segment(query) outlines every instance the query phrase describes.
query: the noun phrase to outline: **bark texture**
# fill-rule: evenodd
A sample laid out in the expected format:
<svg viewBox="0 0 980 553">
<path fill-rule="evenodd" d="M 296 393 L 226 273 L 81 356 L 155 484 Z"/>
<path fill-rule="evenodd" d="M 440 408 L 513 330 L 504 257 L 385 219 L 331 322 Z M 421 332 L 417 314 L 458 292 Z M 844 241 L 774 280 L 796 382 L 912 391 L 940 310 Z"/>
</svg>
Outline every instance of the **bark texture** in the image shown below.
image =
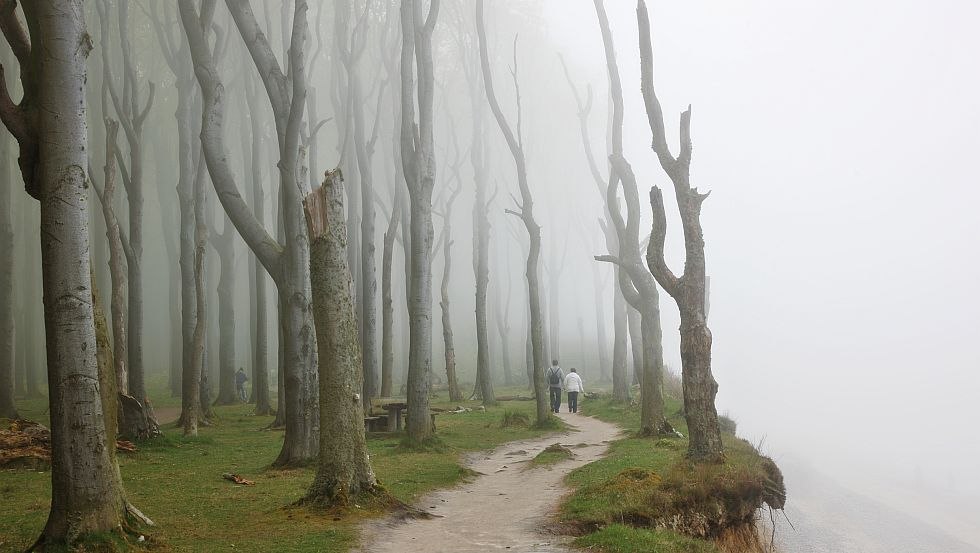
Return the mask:
<svg viewBox="0 0 980 553">
<path fill-rule="evenodd" d="M 411 264 L 408 307 L 410 340 L 407 392 L 407 431 L 410 439 L 420 443 L 429 440 L 435 434 L 430 421 L 429 399 L 432 359 L 432 251 L 433 247 L 432 194 L 436 174 L 433 127 L 434 70 L 432 56 L 432 34 L 439 14 L 440 0 L 431 0 L 428 13 L 424 13 L 422 0 L 404 0 L 401 4 L 402 49 L 401 54 L 401 110 L 400 143 L 403 165 L 410 203 L 410 236 Z M 416 101 L 418 106 L 418 121 L 416 121 Z M 417 67 L 417 83 L 415 77 Z"/>
<path fill-rule="evenodd" d="M 122 485 L 111 454 L 100 391 L 89 253 L 87 185 L 86 60 L 92 46 L 85 25 L 82 1 L 27 2 L 23 7 L 30 34 L 20 24 L 13 1 L 0 1 L 0 29 L 20 63 L 24 97 L 20 104 L 12 103 L 0 69 L 0 119 L 21 145 L 20 165 L 26 188 L 41 204 L 41 228 L 42 282 L 45 318 L 52 458 L 52 489 L 50 514 L 34 549 L 69 548 L 80 539 L 96 533 L 120 531 L 126 509 Z"/>
<path fill-rule="evenodd" d="M 527 169 L 520 126 L 520 95 L 518 90 L 518 120 L 516 136 L 507 121 L 495 96 L 489 58 L 484 16 L 484 0 L 476 0 L 476 22 L 482 71 L 486 95 L 492 112 L 514 158 L 521 197 L 519 211 L 507 211 L 520 218 L 528 234 L 529 246 L 525 273 L 528 285 L 531 345 L 533 360 L 533 382 L 536 400 L 537 424 L 544 424 L 550 416 L 544 372 L 546 362 L 541 303 L 541 295 L 539 279 L 539 271 L 541 248 L 541 230 L 534 217 L 533 210 L 533 200 L 528 183 Z M 517 82 L 515 65 L 514 71 L 516 88 Z"/>
<path fill-rule="evenodd" d="M 379 493 L 380 489 L 371 466 L 366 445 L 362 403 L 362 367 L 353 296 L 353 282 L 347 262 L 347 231 L 344 214 L 342 179 L 339 171 L 328 172 L 323 186 L 306 196 L 305 209 L 311 245 L 311 278 L 313 289 L 313 309 L 320 361 L 320 447 L 315 478 L 303 502 L 324 506 L 351 505 L 363 493 Z"/>
<path fill-rule="evenodd" d="M 218 304 L 219 349 L 219 379 L 218 394 L 214 405 L 230 405 L 238 403 L 239 399 L 236 391 L 235 376 L 237 368 L 236 353 L 236 315 L 234 291 L 236 286 L 236 256 L 234 240 L 235 232 L 230 222 L 226 217 L 223 233 L 212 232 L 214 246 L 220 261 L 220 273 L 217 290 Z"/>
<path fill-rule="evenodd" d="M 685 413 L 690 435 L 688 457 L 700 461 L 714 461 L 722 459 L 724 455 L 715 401 L 718 386 L 711 372 L 711 352 L 712 336 L 706 322 L 706 286 L 704 242 L 700 218 L 701 207 L 708 194 L 703 194 L 690 185 L 690 166 L 692 150 L 690 131 L 691 107 L 684 111 L 680 119 L 680 154 L 674 158 L 667 144 L 662 110 L 653 84 L 653 56 L 648 13 L 644 0 L 639 0 L 637 9 L 641 70 L 641 86 L 649 124 L 653 135 L 652 147 L 673 185 L 685 239 L 685 264 L 683 273 L 679 278 L 667 267 L 664 257 L 666 219 L 662 193 L 658 187 L 651 187 L 650 198 L 653 215 L 651 237 L 647 252 L 647 262 L 650 270 L 664 290 L 674 298 L 680 313 L 682 376 Z"/>
</svg>

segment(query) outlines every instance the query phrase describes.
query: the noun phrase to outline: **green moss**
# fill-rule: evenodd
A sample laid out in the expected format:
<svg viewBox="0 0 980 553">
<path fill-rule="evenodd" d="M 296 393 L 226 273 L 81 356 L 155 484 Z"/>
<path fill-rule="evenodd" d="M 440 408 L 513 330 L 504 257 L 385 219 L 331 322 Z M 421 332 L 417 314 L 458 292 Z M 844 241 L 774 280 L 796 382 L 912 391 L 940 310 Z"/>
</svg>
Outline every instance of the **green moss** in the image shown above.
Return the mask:
<svg viewBox="0 0 980 553">
<path fill-rule="evenodd" d="M 560 462 L 566 460 L 574 458 L 574 455 L 572 451 L 558 443 L 549 446 L 543 450 L 530 461 L 528 466 L 532 467 L 549 466 Z"/>
</svg>

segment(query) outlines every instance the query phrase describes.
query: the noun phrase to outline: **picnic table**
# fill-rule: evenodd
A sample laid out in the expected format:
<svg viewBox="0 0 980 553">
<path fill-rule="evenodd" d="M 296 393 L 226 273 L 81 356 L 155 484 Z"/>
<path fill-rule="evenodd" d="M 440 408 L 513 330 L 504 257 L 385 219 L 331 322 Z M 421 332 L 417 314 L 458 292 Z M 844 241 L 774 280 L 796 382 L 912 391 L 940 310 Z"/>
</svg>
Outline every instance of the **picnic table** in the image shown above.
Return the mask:
<svg viewBox="0 0 980 553">
<path fill-rule="evenodd" d="M 402 414 L 408 407 L 407 403 L 401 402 L 394 402 L 381 405 L 383 410 L 387 411 L 387 431 L 390 432 L 400 431 L 402 428 Z"/>
</svg>

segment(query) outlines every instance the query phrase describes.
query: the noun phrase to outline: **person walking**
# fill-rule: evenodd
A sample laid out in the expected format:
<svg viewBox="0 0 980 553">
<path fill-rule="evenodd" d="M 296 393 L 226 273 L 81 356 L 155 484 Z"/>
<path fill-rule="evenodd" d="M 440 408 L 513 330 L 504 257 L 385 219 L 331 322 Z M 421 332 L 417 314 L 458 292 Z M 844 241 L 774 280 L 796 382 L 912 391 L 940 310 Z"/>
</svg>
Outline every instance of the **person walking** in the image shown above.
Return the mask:
<svg viewBox="0 0 980 553">
<path fill-rule="evenodd" d="M 235 375 L 235 381 L 236 391 L 240 401 L 244 403 L 247 402 L 247 397 L 245 387 L 245 383 L 249 380 L 247 376 L 244 372 L 240 367 Z"/>
<path fill-rule="evenodd" d="M 568 397 L 569 412 L 573 413 L 577 413 L 577 403 L 579 392 L 584 393 L 584 386 L 581 378 L 574 367 L 564 379 L 564 387 Z"/>
<path fill-rule="evenodd" d="M 562 399 L 562 388 L 564 377 L 563 371 L 558 364 L 558 360 L 553 360 L 552 365 L 547 372 L 546 376 L 549 386 L 551 410 L 555 413 L 559 413 Z"/>
</svg>

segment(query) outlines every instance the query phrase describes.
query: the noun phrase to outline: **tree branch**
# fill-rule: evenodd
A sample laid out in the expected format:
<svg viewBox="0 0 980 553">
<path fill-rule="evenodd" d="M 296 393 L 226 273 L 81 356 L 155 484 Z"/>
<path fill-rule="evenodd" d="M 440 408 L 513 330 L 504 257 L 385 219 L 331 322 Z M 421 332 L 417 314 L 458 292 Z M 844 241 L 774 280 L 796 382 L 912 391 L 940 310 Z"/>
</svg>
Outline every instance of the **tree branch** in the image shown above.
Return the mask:
<svg viewBox="0 0 980 553">
<path fill-rule="evenodd" d="M 664 255 L 666 232 L 666 216 L 663 201 L 662 192 L 659 187 L 653 186 L 650 191 L 650 202 L 652 210 L 652 228 L 646 256 L 649 269 L 663 289 L 669 294 L 676 298 L 679 291 L 680 281 L 667 266 Z"/>
</svg>

